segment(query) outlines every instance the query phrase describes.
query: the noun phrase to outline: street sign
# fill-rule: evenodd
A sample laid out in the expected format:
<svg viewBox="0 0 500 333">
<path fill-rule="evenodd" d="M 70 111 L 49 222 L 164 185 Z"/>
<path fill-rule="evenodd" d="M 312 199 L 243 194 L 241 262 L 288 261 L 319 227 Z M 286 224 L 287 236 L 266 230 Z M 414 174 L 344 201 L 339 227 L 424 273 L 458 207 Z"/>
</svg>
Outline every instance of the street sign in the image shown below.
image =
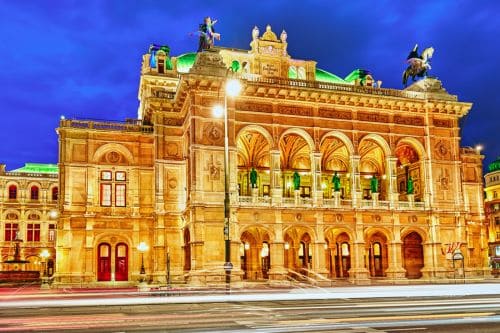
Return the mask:
<svg viewBox="0 0 500 333">
<path fill-rule="evenodd" d="M 226 262 L 228 263 L 224 263 L 224 270 L 229 271 L 233 269 L 233 264 L 230 262 Z"/>
</svg>

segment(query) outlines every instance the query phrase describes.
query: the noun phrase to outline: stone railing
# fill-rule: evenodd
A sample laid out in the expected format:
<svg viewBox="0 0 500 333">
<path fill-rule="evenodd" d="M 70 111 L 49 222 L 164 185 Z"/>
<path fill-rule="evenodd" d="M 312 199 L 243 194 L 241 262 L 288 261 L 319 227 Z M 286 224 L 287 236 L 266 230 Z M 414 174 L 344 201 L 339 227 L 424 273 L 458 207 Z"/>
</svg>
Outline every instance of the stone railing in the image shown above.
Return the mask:
<svg viewBox="0 0 500 333">
<path fill-rule="evenodd" d="M 241 78 L 249 82 L 253 82 L 281 86 L 289 86 L 303 88 L 323 89 L 324 90 L 347 92 L 376 95 L 417 99 L 425 99 L 426 97 L 424 93 L 418 92 L 384 88 L 377 88 L 373 87 L 336 83 L 330 83 L 318 81 L 309 81 L 303 80 L 268 77 L 260 77 L 253 75 L 242 75 Z"/>
<path fill-rule="evenodd" d="M 125 122 L 111 121 L 84 120 L 69 119 L 62 119 L 60 122 L 60 127 L 66 127 L 97 130 L 110 131 L 138 132 L 147 133 L 153 133 L 153 127 L 151 126 L 143 125 L 141 120 L 130 120 Z"/>
<path fill-rule="evenodd" d="M 7 171 L 6 176 L 20 177 L 45 178 L 58 178 L 58 173 L 38 173 L 32 172 L 28 173 L 20 172 L 8 172 Z"/>
<path fill-rule="evenodd" d="M 294 207 L 309 208 L 313 207 L 317 208 L 348 209 L 377 210 L 425 210 L 426 208 L 424 202 L 415 202 L 411 203 L 407 201 L 400 201 L 394 202 L 392 206 L 390 201 L 378 200 L 380 201 L 368 200 L 362 200 L 357 205 L 357 207 L 353 207 L 352 200 L 340 199 L 336 205 L 335 199 L 323 199 L 322 204 L 320 205 L 315 205 L 312 198 L 300 198 L 296 199 L 292 197 L 282 197 L 279 203 L 273 203 L 269 196 L 262 197 L 258 196 L 254 197 L 250 196 L 239 196 L 239 205 L 247 207 Z"/>
</svg>

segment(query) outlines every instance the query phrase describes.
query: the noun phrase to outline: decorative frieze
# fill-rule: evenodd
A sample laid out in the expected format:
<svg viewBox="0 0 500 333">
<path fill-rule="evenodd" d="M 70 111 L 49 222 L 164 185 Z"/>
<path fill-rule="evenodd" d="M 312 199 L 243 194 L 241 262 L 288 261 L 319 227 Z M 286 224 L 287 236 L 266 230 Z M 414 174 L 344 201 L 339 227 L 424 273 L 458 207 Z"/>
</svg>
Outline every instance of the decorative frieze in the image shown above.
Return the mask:
<svg viewBox="0 0 500 333">
<path fill-rule="evenodd" d="M 271 113 L 273 112 L 273 108 L 272 104 L 265 104 L 248 102 L 238 101 L 235 106 L 237 110 L 247 111 L 258 112 Z"/>
<path fill-rule="evenodd" d="M 278 108 L 279 113 L 284 114 L 302 116 L 312 116 L 312 108 L 302 107 L 287 105 L 280 105 Z"/>
<path fill-rule="evenodd" d="M 453 127 L 453 123 L 452 120 L 448 119 L 433 118 L 433 125 L 437 127 L 442 127 L 449 128 Z"/>
<path fill-rule="evenodd" d="M 332 109 L 320 108 L 319 111 L 319 116 L 322 117 L 332 118 L 346 120 L 351 120 L 352 118 L 352 113 L 349 111 L 345 111 Z"/>
<path fill-rule="evenodd" d="M 406 117 L 398 115 L 395 115 L 394 118 L 394 123 L 403 125 L 418 126 L 423 126 L 424 124 L 424 119 L 421 117 Z"/>
<path fill-rule="evenodd" d="M 357 115 L 357 119 L 361 121 L 377 122 L 384 123 L 388 123 L 389 121 L 389 116 L 385 114 L 368 113 L 364 112 L 358 112 Z"/>
</svg>

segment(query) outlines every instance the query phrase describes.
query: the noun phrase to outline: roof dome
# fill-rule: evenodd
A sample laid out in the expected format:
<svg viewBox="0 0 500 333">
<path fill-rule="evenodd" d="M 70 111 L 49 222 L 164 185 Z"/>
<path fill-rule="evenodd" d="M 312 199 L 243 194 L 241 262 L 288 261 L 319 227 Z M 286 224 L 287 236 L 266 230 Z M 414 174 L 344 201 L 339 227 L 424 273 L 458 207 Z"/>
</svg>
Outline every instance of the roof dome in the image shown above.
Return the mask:
<svg viewBox="0 0 500 333">
<path fill-rule="evenodd" d="M 499 171 L 500 169 L 500 157 L 498 157 L 495 161 L 489 164 L 488 167 L 489 172 Z"/>
<path fill-rule="evenodd" d="M 178 72 L 187 73 L 194 63 L 196 58 L 196 52 L 189 52 L 191 53 L 186 53 L 181 55 L 177 57 L 177 70 Z"/>
</svg>

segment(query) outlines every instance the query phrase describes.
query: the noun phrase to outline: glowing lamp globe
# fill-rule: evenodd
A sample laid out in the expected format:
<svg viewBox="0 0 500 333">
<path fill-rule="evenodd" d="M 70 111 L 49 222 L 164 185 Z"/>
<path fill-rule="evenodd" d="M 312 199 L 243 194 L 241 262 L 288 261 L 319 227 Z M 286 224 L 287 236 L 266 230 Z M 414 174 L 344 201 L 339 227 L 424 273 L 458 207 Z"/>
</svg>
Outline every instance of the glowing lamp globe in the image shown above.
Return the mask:
<svg viewBox="0 0 500 333">
<path fill-rule="evenodd" d="M 233 97 L 238 96 L 240 93 L 242 89 L 242 86 L 239 80 L 233 79 L 231 79 L 227 81 L 226 86 L 226 92 L 228 96 Z"/>
<path fill-rule="evenodd" d="M 224 108 L 220 105 L 215 105 L 213 108 L 213 115 L 218 118 L 221 118 L 223 116 L 224 112 Z"/>
</svg>

